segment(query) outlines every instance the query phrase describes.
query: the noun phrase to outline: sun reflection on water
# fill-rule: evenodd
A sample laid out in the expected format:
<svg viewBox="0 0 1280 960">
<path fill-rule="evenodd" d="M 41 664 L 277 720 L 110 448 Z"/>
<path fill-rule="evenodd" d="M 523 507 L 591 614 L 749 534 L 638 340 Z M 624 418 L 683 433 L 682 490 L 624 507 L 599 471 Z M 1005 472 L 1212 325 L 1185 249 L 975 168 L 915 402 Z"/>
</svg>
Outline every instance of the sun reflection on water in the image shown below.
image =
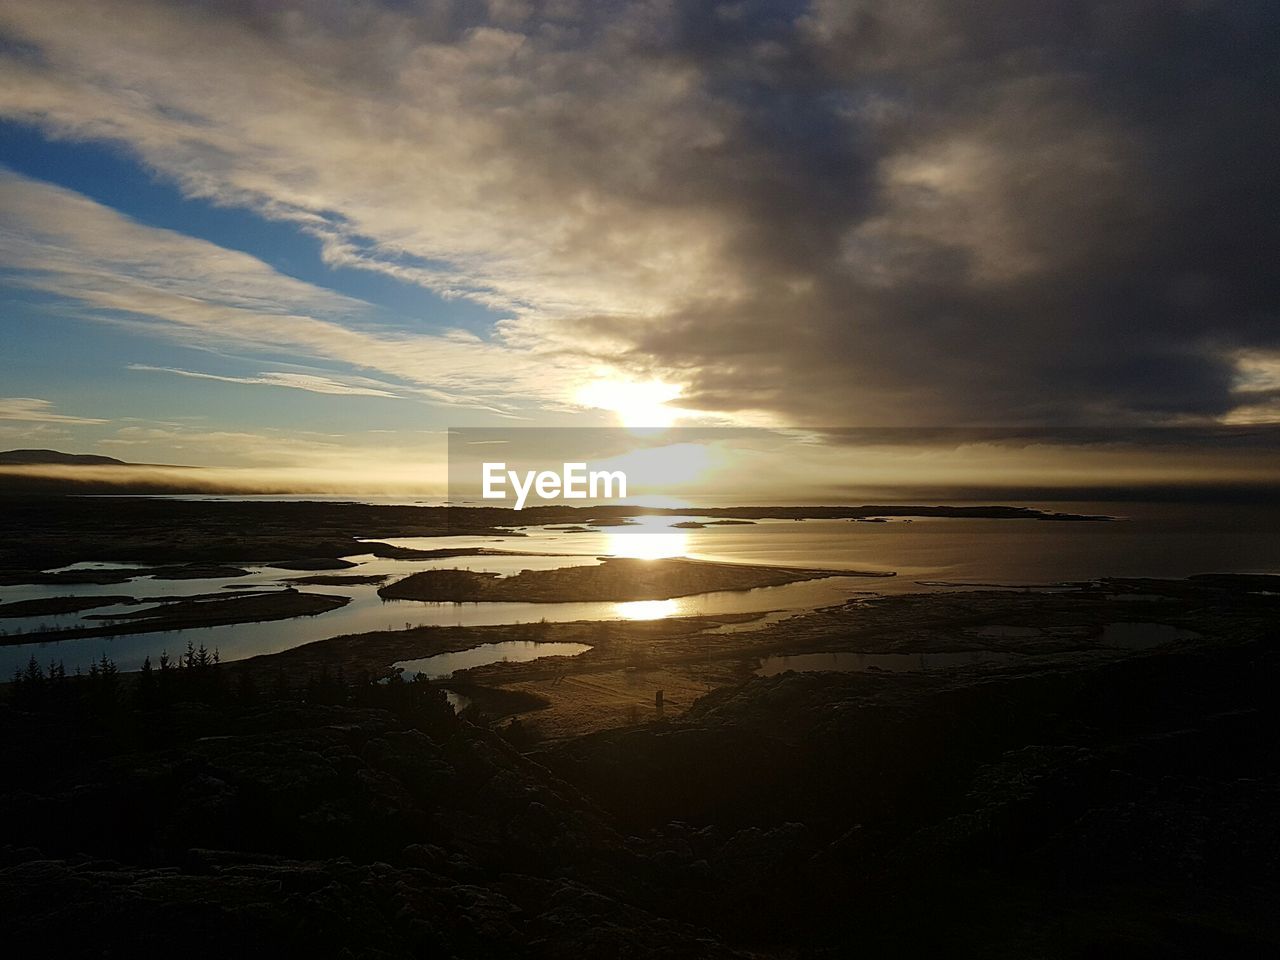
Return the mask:
<svg viewBox="0 0 1280 960">
<path fill-rule="evenodd" d="M 684 556 L 687 550 L 687 535 L 681 532 L 648 532 L 639 525 L 635 528 L 608 534 L 608 554 L 618 557 L 653 560 Z"/>
<path fill-rule="evenodd" d="M 614 604 L 614 613 L 617 618 L 629 620 L 653 620 L 665 618 L 675 615 L 679 609 L 678 601 L 674 599 L 621 602 Z"/>
</svg>

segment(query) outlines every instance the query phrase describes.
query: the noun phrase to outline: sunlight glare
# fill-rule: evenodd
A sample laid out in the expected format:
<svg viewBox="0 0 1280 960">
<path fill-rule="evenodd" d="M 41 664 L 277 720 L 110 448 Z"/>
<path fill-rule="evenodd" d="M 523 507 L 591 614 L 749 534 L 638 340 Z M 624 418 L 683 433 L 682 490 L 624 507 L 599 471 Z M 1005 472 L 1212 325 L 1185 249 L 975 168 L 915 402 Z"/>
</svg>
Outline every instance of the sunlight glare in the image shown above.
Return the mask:
<svg viewBox="0 0 1280 960">
<path fill-rule="evenodd" d="M 652 560 L 683 556 L 687 548 L 687 535 L 681 532 L 655 533 L 636 531 L 629 532 L 622 531 L 608 533 L 608 553 L 615 557 Z"/>
<path fill-rule="evenodd" d="M 621 602 L 614 604 L 614 612 L 617 618 L 622 619 L 640 621 L 662 619 L 675 615 L 678 611 L 679 605 L 676 599 Z"/>
<path fill-rule="evenodd" d="M 682 393 L 682 388 L 678 385 L 655 380 L 646 382 L 618 380 L 597 380 L 581 388 L 576 395 L 576 402 L 585 407 L 613 411 L 623 426 L 630 428 L 669 428 L 683 412 L 666 405 Z"/>
<path fill-rule="evenodd" d="M 593 469 L 620 470 L 625 471 L 631 485 L 630 490 L 651 492 L 681 488 L 705 480 L 713 464 L 712 449 L 706 444 L 685 442 L 653 447 L 643 447 L 598 461 L 593 465 Z"/>
</svg>

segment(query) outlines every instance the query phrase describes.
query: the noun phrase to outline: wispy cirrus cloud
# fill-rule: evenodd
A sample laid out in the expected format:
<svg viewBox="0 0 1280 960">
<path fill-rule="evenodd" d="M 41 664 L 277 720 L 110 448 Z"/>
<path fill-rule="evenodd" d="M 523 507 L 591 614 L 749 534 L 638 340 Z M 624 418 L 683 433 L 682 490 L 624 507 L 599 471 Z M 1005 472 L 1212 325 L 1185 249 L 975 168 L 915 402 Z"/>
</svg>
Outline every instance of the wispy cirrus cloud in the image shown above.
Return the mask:
<svg viewBox="0 0 1280 960">
<path fill-rule="evenodd" d="M 392 398 L 402 398 L 404 394 L 395 392 L 390 385 L 374 386 L 379 382 L 358 378 L 336 379 L 332 377 L 277 371 L 263 372 L 255 376 L 240 377 L 214 374 L 177 368 L 136 364 L 130 364 L 128 369 L 144 372 L 166 373 L 184 377 L 247 385 L 262 385 L 295 389 L 319 394 Z"/>
<path fill-rule="evenodd" d="M 369 304 L 281 274 L 252 256 L 172 231 L 142 225 L 80 194 L 0 169 L 0 255 L 8 282 L 70 300 L 84 317 L 131 326 L 189 345 L 295 361 L 305 359 L 378 373 L 403 382 L 402 395 L 437 403 L 481 408 L 508 415 L 513 401 L 564 404 L 581 378 L 581 367 L 569 359 L 454 330 L 421 333 L 380 327 Z M 273 373 L 241 381 L 327 392 L 397 395 L 396 391 L 363 377 Z"/>
<path fill-rule="evenodd" d="M 59 413 L 51 401 L 37 398 L 0 398 L 0 420 L 20 421 L 34 423 L 77 425 L 105 424 L 111 421 L 105 419 L 85 417 Z"/>
</svg>

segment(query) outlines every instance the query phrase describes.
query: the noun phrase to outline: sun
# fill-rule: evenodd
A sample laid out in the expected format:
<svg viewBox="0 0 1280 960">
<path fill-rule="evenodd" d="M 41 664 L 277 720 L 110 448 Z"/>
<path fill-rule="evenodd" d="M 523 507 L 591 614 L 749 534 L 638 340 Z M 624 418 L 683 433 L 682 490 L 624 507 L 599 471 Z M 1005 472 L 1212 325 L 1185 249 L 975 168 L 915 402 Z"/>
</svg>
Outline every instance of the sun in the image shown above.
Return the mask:
<svg viewBox="0 0 1280 960">
<path fill-rule="evenodd" d="M 667 404 L 682 394 L 682 388 L 678 385 L 656 380 L 638 381 L 607 379 L 596 381 L 581 388 L 574 399 L 582 406 L 614 412 L 623 426 L 630 428 L 669 428 L 684 412 Z"/>
</svg>

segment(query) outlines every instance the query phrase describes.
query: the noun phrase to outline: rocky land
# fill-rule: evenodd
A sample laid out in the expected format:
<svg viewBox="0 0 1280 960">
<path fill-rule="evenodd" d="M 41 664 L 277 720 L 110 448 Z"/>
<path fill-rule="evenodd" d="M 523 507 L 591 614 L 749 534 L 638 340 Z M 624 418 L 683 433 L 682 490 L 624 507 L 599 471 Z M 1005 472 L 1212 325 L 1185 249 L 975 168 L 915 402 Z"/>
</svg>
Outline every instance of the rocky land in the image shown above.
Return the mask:
<svg viewBox="0 0 1280 960">
<path fill-rule="evenodd" d="M 348 597 L 284 589 L 234 594 L 203 594 L 186 597 L 158 597 L 136 600 L 131 597 L 104 596 L 75 598 L 55 597 L 0 605 L 0 617 L 35 616 L 99 608 L 115 604 L 137 605 L 137 609 L 85 615 L 84 621 L 101 621 L 101 625 L 43 629 L 34 633 L 17 633 L 0 637 L 0 646 L 29 643 L 36 639 L 42 642 L 122 635 L 239 623 L 273 621 L 320 614 L 343 606 L 350 602 Z"/>
<path fill-rule="evenodd" d="M 127 572 L 93 571 L 44 572 L 79 561 L 127 561 L 177 572 L 197 558 L 199 564 L 270 564 L 288 569 L 325 570 L 340 568 L 342 557 L 368 553 L 391 558 L 445 556 L 459 552 L 455 549 L 421 551 L 375 542 L 382 539 L 422 536 L 519 536 L 521 527 L 544 524 L 615 527 L 638 515 L 683 516 L 688 510 L 614 506 L 576 507 L 555 506 L 525 509 L 424 506 L 374 506 L 357 503 L 170 500 L 133 497 L 5 497 L 0 515 L 0 584 L 75 582 L 113 583 L 129 578 Z M 1110 518 L 1050 512 L 1015 506 L 937 506 L 870 505 L 851 507 L 745 507 L 699 508 L 698 515 L 726 520 L 785 519 L 855 519 L 861 517 L 937 517 L 990 518 L 1017 521 L 1102 521 Z"/>
<path fill-rule="evenodd" d="M 893 576 L 889 573 L 823 570 L 705 562 L 679 558 L 652 560 L 605 558 L 599 565 L 566 567 L 549 570 L 528 570 L 509 576 L 458 570 L 431 570 L 414 574 L 379 589 L 378 594 L 385 599 L 445 602 L 622 602 L 665 599 L 726 590 L 747 590 L 839 575 L 868 577 Z"/>
<path fill-rule="evenodd" d="M 1105 581 L 1055 593 L 976 591 L 858 601 L 754 630 L 740 619 L 406 631 L 338 638 L 257 660 L 214 666 L 196 655 L 181 667 L 124 678 L 105 668 L 83 679 L 34 677 L 16 684 L 0 711 L 0 903 L 8 949 L 21 956 L 123 956 L 179 948 L 189 957 L 224 957 L 231 953 L 369 957 L 654 957 L 826 958 L 930 955 L 1000 957 L 1254 957 L 1280 952 L 1280 745 L 1277 741 L 1276 580 L 1212 576 L 1184 581 Z M 510 638 L 583 640 L 593 647 L 581 656 L 473 669 L 449 683 L 476 696 L 458 717 L 431 682 L 370 682 L 397 659 Z M 754 674 L 762 656 L 839 651 L 920 656 L 982 651 L 1002 658 L 949 670 Z M 700 691 L 655 711 L 652 690 L 680 679 Z M 1143 637 L 1112 629 L 1118 623 L 1158 624 L 1167 631 Z M 630 675 L 633 711 L 616 700 Z"/>
</svg>

